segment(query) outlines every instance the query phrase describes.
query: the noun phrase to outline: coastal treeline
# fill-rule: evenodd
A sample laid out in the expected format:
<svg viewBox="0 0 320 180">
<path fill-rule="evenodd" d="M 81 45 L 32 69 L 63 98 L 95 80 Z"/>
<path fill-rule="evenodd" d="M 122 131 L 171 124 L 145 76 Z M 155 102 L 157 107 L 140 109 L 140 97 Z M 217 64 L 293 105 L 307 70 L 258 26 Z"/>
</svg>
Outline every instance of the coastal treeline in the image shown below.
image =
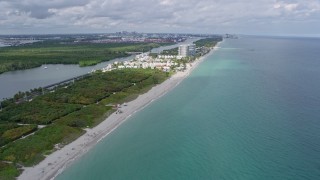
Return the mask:
<svg viewBox="0 0 320 180">
<path fill-rule="evenodd" d="M 165 44 L 166 43 L 110 43 L 106 44 L 90 43 L 84 43 L 76 44 L 68 42 L 63 43 L 59 41 L 44 41 L 42 42 L 38 42 L 31 44 L 19 45 L 21 46 L 4 47 L 0 48 L 0 74 L 4 72 L 16 70 L 28 69 L 40 66 L 44 64 L 78 64 L 81 66 L 89 66 L 97 64 L 104 61 L 108 61 L 116 58 L 129 56 L 128 52 L 145 52 Z"/>
<path fill-rule="evenodd" d="M 44 159 L 45 155 L 71 142 L 80 136 L 85 132 L 84 128 L 92 127 L 98 124 L 102 121 L 110 114 L 116 110 L 115 105 L 129 101 L 135 98 L 140 94 L 146 91 L 156 84 L 163 82 L 170 74 L 158 70 L 146 69 L 125 69 L 123 70 L 116 70 L 104 73 L 98 71 L 80 80 L 76 81 L 72 84 L 61 86 L 44 95 L 40 95 L 29 101 L 17 103 L 14 101 L 7 101 L 7 105 L 0 113 L 0 179 L 14 179 L 20 172 L 19 168 L 22 166 L 32 166 Z"/>
<path fill-rule="evenodd" d="M 219 42 L 223 40 L 223 37 L 221 36 L 216 36 L 218 37 L 213 37 L 201 39 L 197 41 L 194 42 L 194 44 L 195 44 L 197 48 L 203 47 L 207 47 L 208 48 L 213 47 Z"/>
<path fill-rule="evenodd" d="M 198 40 L 194 42 L 197 48 L 196 57 L 197 55 L 199 56 L 204 55 L 201 53 L 203 49 L 207 48 L 211 48 L 215 46 L 218 42 L 222 41 L 222 36 L 214 36 L 216 37 L 211 37 Z M 164 55 L 178 55 L 178 47 L 170 49 L 166 50 L 164 50 L 159 54 Z"/>
<path fill-rule="evenodd" d="M 164 55 L 178 55 L 178 47 L 170 49 L 166 50 L 164 50 L 159 54 Z"/>
</svg>

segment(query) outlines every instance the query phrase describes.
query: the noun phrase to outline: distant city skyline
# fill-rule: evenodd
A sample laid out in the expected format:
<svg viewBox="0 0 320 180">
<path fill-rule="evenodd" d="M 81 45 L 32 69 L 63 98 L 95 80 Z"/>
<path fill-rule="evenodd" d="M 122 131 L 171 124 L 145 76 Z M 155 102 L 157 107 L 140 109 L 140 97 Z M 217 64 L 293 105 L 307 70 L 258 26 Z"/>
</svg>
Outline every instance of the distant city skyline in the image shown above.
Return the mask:
<svg viewBox="0 0 320 180">
<path fill-rule="evenodd" d="M 320 36 L 320 1 L 316 0 L 261 0 L 257 1 L 249 0 L 189 0 L 185 1 L 179 0 L 74 0 L 53 0 L 49 1 L 33 0 L 0 0 L 0 34 L 52 34 L 75 33 L 107 33 L 119 31 L 130 31 L 164 33 L 215 33 L 222 34 L 226 33 L 260 35 L 312 36 Z"/>
</svg>

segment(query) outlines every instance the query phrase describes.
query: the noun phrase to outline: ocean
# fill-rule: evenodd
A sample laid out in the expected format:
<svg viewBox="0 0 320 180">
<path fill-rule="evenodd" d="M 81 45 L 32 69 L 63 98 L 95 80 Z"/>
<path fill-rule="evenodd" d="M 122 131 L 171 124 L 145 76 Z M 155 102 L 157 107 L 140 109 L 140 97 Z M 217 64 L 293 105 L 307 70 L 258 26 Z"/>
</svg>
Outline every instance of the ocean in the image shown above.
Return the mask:
<svg viewBox="0 0 320 180">
<path fill-rule="evenodd" d="M 257 179 L 261 180 L 270 179 L 298 179 L 320 179 L 320 39 L 304 38 L 258 37 L 244 36 L 237 39 L 227 39 L 221 44 L 219 49 L 202 63 L 179 86 L 134 115 L 82 157 L 76 160 L 55 179 L 61 180 L 136 179 L 162 179 L 186 180 L 191 179 L 235 179 L 239 180 Z"/>
</svg>

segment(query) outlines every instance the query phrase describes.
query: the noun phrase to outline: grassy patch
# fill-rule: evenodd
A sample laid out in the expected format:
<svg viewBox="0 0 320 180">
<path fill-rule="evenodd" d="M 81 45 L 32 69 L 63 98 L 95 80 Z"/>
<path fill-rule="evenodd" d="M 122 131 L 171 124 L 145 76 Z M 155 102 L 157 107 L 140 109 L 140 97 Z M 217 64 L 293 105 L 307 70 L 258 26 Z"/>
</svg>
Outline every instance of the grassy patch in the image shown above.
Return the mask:
<svg viewBox="0 0 320 180">
<path fill-rule="evenodd" d="M 13 104 L 4 109 L 0 114 L 0 121 L 16 122 L 28 124 L 48 124 L 52 122 L 53 120 L 77 110 L 81 108 L 81 105 L 70 104 L 62 103 L 50 102 L 42 100 L 38 98 L 31 102 L 26 102 L 19 104 Z"/>
<path fill-rule="evenodd" d="M 57 124 L 61 124 L 73 127 L 79 127 L 84 128 L 88 126 L 88 127 L 92 127 L 100 122 L 101 122 L 101 118 L 107 111 L 111 110 L 112 107 L 98 104 L 94 104 L 87 106 L 78 111 L 74 112 L 55 121 Z"/>
<path fill-rule="evenodd" d="M 161 53 L 161 55 L 178 55 L 178 47 L 176 48 L 169 49 L 167 50 L 163 50 Z"/>
<path fill-rule="evenodd" d="M 88 60 L 86 61 L 80 61 L 79 64 L 80 67 L 88 66 L 92 66 L 97 64 L 101 62 L 101 59 L 100 61 L 98 60 Z"/>
<path fill-rule="evenodd" d="M 194 42 L 194 45 L 195 43 L 197 47 L 209 47 L 207 48 L 213 47 L 220 41 L 222 41 L 222 37 L 220 36 L 216 37 L 201 39 L 199 40 Z"/>
<path fill-rule="evenodd" d="M 44 157 L 45 152 L 53 149 L 55 144 L 59 143 L 66 144 L 72 141 L 80 136 L 84 131 L 80 129 L 67 126 L 55 125 L 50 125 L 46 127 L 37 131 L 35 134 L 8 144 L 4 147 L 0 149 L 0 159 L 6 161 L 10 161 L 16 163 L 20 163 L 24 165 L 29 166 L 33 165 L 41 161 Z"/>
<path fill-rule="evenodd" d="M 3 122 L 5 123 L 1 123 L 0 126 L 0 135 L 2 135 L 5 131 L 19 127 L 19 125 L 15 123 L 9 123 Z"/>
<path fill-rule="evenodd" d="M 2 162 L 0 160 L 0 179 L 7 180 L 13 180 L 19 175 L 19 171 L 15 166 L 14 164 Z"/>
<path fill-rule="evenodd" d="M 37 130 L 37 125 L 23 125 L 25 126 L 21 126 L 14 128 L 8 130 L 3 132 L 0 137 L 0 146 L 2 146 L 11 141 L 13 141 L 23 136 L 31 133 Z"/>
</svg>

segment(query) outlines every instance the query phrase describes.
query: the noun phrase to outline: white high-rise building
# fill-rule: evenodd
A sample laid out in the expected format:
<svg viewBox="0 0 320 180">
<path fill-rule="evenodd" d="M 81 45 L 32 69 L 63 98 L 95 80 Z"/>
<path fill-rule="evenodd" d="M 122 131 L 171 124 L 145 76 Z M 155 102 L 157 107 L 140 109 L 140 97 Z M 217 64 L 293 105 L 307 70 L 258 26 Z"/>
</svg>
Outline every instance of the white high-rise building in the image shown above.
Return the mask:
<svg viewBox="0 0 320 180">
<path fill-rule="evenodd" d="M 192 56 L 195 55 L 196 49 L 195 51 L 196 47 L 195 44 L 187 44 L 185 45 L 180 45 L 178 51 L 178 55 L 182 57 Z"/>
<path fill-rule="evenodd" d="M 190 44 L 188 48 L 188 56 L 194 56 L 196 53 L 196 45 L 194 44 Z"/>
<path fill-rule="evenodd" d="M 178 55 L 184 57 L 186 57 L 188 54 L 188 45 L 180 45 L 178 51 Z"/>
</svg>

